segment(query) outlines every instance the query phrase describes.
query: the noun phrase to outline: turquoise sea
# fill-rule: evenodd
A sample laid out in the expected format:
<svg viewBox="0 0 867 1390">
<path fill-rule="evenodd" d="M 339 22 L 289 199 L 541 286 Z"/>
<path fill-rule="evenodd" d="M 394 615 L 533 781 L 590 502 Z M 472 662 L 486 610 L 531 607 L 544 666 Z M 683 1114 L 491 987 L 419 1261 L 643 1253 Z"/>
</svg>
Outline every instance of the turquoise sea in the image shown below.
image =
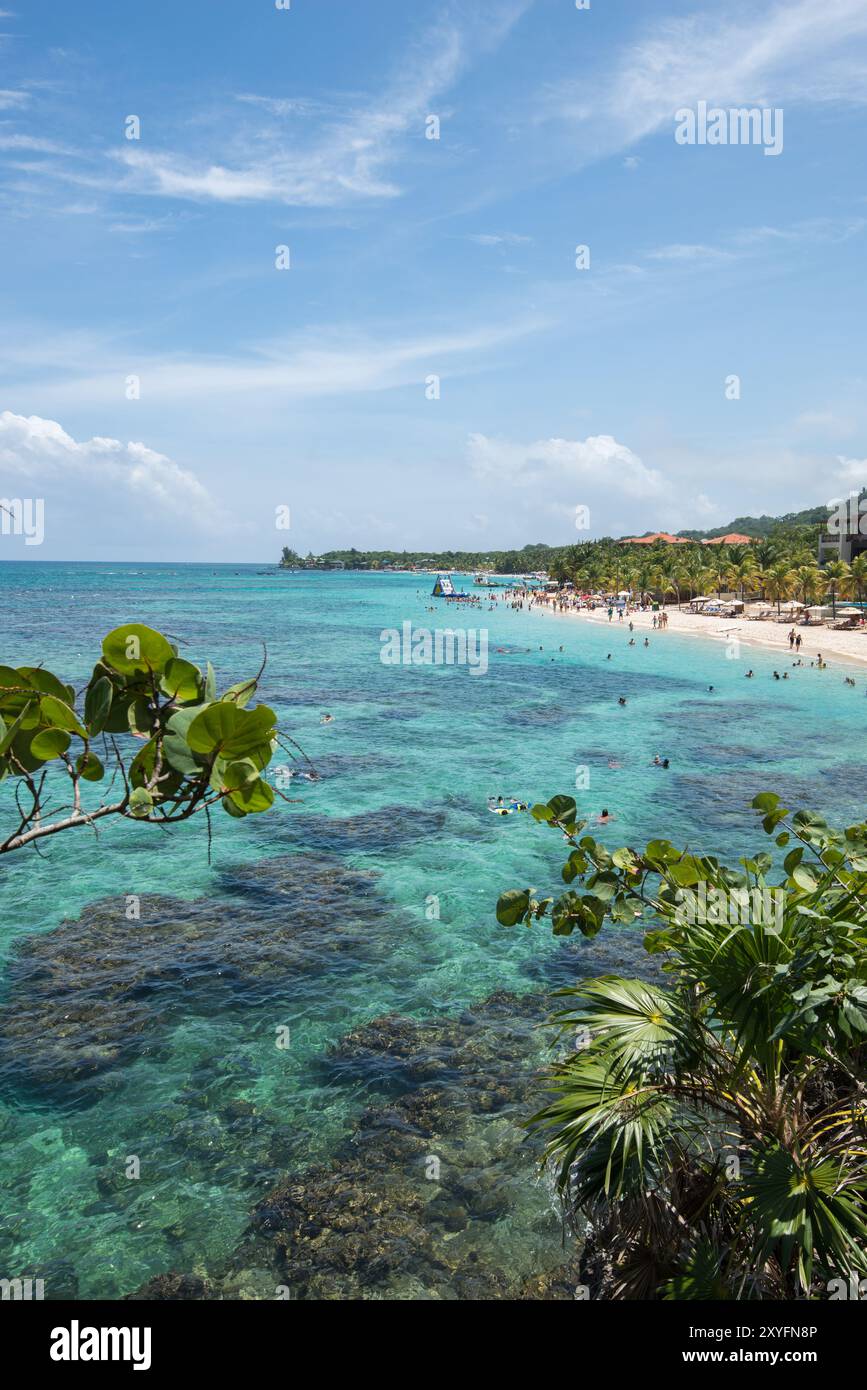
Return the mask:
<svg viewBox="0 0 867 1390">
<path fill-rule="evenodd" d="M 204 820 L 165 831 L 128 822 L 72 832 L 0 861 L 0 1277 L 44 1276 L 47 1296 L 120 1297 L 169 1271 L 195 1275 L 226 1297 L 274 1297 L 279 1280 L 291 1297 L 458 1298 L 513 1296 L 564 1261 L 559 1215 L 518 1122 L 531 1112 L 546 993 L 580 974 L 649 969 L 634 930 L 609 930 L 592 943 L 555 943 L 546 929 L 504 931 L 495 921 L 494 901 L 506 886 L 557 887 L 561 843 L 527 815 L 490 816 L 488 795 L 538 800 L 575 789 L 577 767 L 590 770 L 581 808 L 616 813 L 602 834 L 614 845 L 658 836 L 735 856 L 765 842 L 747 803 L 763 788 L 845 823 L 864 816 L 867 672 L 847 687 L 842 663 L 771 678 L 789 659 L 743 646 L 741 660 L 728 660 L 724 643 L 663 633 L 628 649 L 625 629 L 499 607 L 459 613 L 431 599 L 426 576 L 283 573 L 249 565 L 0 564 L 3 664 L 43 663 L 72 683 L 87 679 L 103 633 L 124 621 L 143 621 L 172 635 L 190 661 L 213 660 L 221 686 L 254 674 L 268 645 L 261 694 L 322 774 L 318 782 L 293 782 L 295 803 L 243 822 L 215 817 L 210 862 Z M 466 667 L 382 665 L 379 634 L 408 620 L 417 626 L 487 628 L 490 670 L 474 677 Z M 9 824 L 14 809 L 8 785 L 0 788 L 0 824 Z M 649 765 L 656 751 L 672 760 L 668 772 Z M 126 916 L 130 894 L 141 898 L 140 918 Z"/>
</svg>

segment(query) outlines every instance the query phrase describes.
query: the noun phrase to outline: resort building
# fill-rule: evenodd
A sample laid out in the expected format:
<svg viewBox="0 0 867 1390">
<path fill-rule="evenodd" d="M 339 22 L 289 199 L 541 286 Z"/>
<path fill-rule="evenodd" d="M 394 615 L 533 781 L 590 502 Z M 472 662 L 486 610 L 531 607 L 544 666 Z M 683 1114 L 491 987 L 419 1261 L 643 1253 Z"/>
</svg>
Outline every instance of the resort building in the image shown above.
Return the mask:
<svg viewBox="0 0 867 1390">
<path fill-rule="evenodd" d="M 702 540 L 702 545 L 741 545 L 752 544 L 757 538 L 739 533 L 730 533 L 721 537 L 716 537 Z"/>
<path fill-rule="evenodd" d="M 658 543 L 663 543 L 668 545 L 683 544 L 694 544 L 693 540 L 688 537 L 673 535 L 669 533 L 654 533 L 646 536 L 621 538 L 620 544 L 635 544 L 650 545 Z M 757 538 L 739 533 L 730 533 L 723 536 L 702 540 L 702 545 L 739 545 L 752 544 Z"/>
<path fill-rule="evenodd" d="M 687 538 L 675 536 L 668 533 L 656 533 L 645 536 L 639 537 L 630 537 L 622 538 L 620 544 L 634 544 L 651 545 L 660 542 L 671 545 L 674 544 L 691 544 Z"/>
<path fill-rule="evenodd" d="M 861 534 L 861 523 L 867 528 L 867 510 L 863 513 L 853 515 L 851 525 L 837 525 L 833 531 L 820 534 L 818 542 L 818 561 L 820 565 L 837 560 L 850 563 L 858 556 L 867 552 L 867 534 Z"/>
</svg>

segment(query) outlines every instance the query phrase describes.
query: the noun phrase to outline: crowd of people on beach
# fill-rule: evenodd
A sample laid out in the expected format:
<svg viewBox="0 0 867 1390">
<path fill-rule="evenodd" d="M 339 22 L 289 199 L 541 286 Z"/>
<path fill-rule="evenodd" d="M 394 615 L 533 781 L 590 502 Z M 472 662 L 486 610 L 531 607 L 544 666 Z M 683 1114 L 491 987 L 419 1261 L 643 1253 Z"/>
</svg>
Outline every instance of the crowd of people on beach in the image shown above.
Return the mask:
<svg viewBox="0 0 867 1390">
<path fill-rule="evenodd" d="M 588 595 L 567 590 L 549 591 L 519 586 L 503 592 L 503 598 L 513 610 L 531 610 L 536 608 L 558 614 L 601 611 L 606 614 L 608 622 L 627 622 L 630 634 L 635 631 L 632 615 L 650 613 L 652 631 L 667 631 L 669 627 L 669 614 L 656 603 L 643 596 L 638 599 L 625 595 Z M 804 635 L 792 627 L 786 637 L 790 651 L 799 658 L 791 663 L 793 669 L 806 668 L 806 663 L 800 656 Z M 809 667 L 825 671 L 829 665 L 820 652 L 809 663 Z M 788 672 L 782 673 L 775 670 L 771 678 L 775 680 L 789 680 Z M 858 682 L 851 676 L 844 676 L 844 684 L 855 689 Z M 753 679 L 756 673 L 751 668 L 744 674 L 746 679 Z M 635 637 L 630 636 L 627 646 L 636 647 Z M 722 634 L 728 638 L 736 629 L 725 629 Z M 651 646 L 646 636 L 643 643 L 644 648 Z M 610 652 L 606 660 L 613 659 Z"/>
</svg>

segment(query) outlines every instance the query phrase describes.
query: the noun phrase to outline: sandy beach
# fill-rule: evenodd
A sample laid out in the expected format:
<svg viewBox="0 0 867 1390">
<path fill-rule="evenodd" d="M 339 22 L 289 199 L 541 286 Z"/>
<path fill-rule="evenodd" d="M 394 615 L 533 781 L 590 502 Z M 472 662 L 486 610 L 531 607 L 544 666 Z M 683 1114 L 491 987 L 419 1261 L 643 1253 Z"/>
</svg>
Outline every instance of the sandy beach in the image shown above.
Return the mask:
<svg viewBox="0 0 867 1390">
<path fill-rule="evenodd" d="M 709 638 L 724 642 L 733 637 L 744 645 L 775 649 L 788 659 L 790 655 L 788 636 L 792 624 L 733 618 L 718 618 L 680 611 L 673 606 L 665 609 L 668 620 L 667 631 Z M 794 626 L 803 639 L 798 657 L 808 666 L 820 652 L 825 663 L 833 664 L 834 659 L 864 665 L 867 661 L 867 629 L 848 631 L 835 631 L 818 624 L 814 626 Z M 605 608 L 556 611 L 547 604 L 534 603 L 532 611 L 582 619 L 621 631 L 627 630 L 630 620 L 634 625 L 635 633 L 650 634 L 664 641 L 665 631 L 655 631 L 652 626 L 653 614 L 634 611 L 620 623 L 615 615 L 610 625 Z M 791 653 L 791 661 L 797 658 Z"/>
</svg>

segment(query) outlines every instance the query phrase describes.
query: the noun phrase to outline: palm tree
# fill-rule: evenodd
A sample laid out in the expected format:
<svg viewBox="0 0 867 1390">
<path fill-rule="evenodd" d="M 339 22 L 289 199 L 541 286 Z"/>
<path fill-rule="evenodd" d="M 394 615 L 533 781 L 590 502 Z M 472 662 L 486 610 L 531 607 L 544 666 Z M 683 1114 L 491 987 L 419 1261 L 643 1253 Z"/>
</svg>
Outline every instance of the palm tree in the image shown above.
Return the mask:
<svg viewBox="0 0 867 1390">
<path fill-rule="evenodd" d="M 730 567 L 730 562 L 724 546 L 713 547 L 714 551 L 710 564 L 714 576 L 717 593 L 721 598 L 723 584 L 727 579 Z"/>
<path fill-rule="evenodd" d="M 769 570 L 774 563 L 780 559 L 780 549 L 778 544 L 772 540 L 764 539 L 759 542 L 751 549 L 758 565 L 762 571 Z"/>
<path fill-rule="evenodd" d="M 604 1253 L 603 1298 L 787 1299 L 828 1297 L 830 1280 L 857 1281 L 867 1273 L 867 1102 L 863 1082 L 867 944 L 867 822 L 838 832 L 813 813 L 785 811 L 773 793 L 763 793 L 752 802 L 768 835 L 784 834 L 795 846 L 773 880 L 771 855 L 757 852 L 731 866 L 654 839 L 642 852 L 623 847 L 614 854 L 587 834 L 572 797 L 557 797 L 539 810 L 570 848 L 562 873 L 568 889 L 553 902 L 531 899 L 532 889 L 503 894 L 496 911 L 502 926 L 530 923 L 550 914 L 555 934 L 594 936 L 607 924 L 645 919 L 645 949 L 664 958 L 667 983 L 607 975 L 561 991 L 567 1005 L 552 1021 L 568 1048 L 550 1070 L 545 1105 L 531 1123 L 547 1140 L 545 1153 L 569 1217 L 586 1232 L 585 1254 Z"/>
<path fill-rule="evenodd" d="M 647 581 L 652 590 L 660 594 L 663 608 L 665 604 L 667 577 L 664 561 L 665 557 L 659 554 L 655 554 L 650 557 L 647 568 Z"/>
<path fill-rule="evenodd" d="M 846 562 L 837 560 L 827 564 L 822 572 L 827 582 L 832 604 L 832 618 L 836 617 L 836 601 L 838 596 L 844 597 L 851 592 L 852 574 L 850 567 Z"/>
<path fill-rule="evenodd" d="M 801 596 L 805 605 L 809 605 L 811 601 L 815 601 L 823 591 L 824 581 L 822 572 L 814 561 L 799 565 L 792 571 L 793 577 L 793 582 Z"/>
<path fill-rule="evenodd" d="M 764 572 L 764 587 L 771 602 L 776 601 L 778 616 L 780 612 L 781 600 L 791 595 L 793 582 L 793 572 L 785 561 L 778 561 Z"/>
<path fill-rule="evenodd" d="M 661 572 L 663 583 L 663 607 L 665 595 L 672 592 L 675 596 L 676 603 L 679 608 L 681 599 L 680 588 L 680 568 L 678 558 L 672 555 L 665 558 L 661 567 Z"/>
<path fill-rule="evenodd" d="M 745 599 L 746 585 L 756 576 L 756 561 L 752 555 L 744 551 L 743 547 L 730 547 L 733 552 L 738 549 L 744 552 L 741 558 L 732 562 L 729 567 L 729 577 L 739 591 L 741 600 Z"/>
<path fill-rule="evenodd" d="M 693 598 L 702 592 L 704 578 L 706 573 L 706 567 L 703 556 L 696 550 L 691 550 L 681 561 L 681 572 L 688 585 L 689 598 Z"/>
<path fill-rule="evenodd" d="M 867 553 L 861 553 L 850 563 L 850 572 L 852 580 L 855 586 L 859 605 L 863 606 L 864 589 L 867 585 Z"/>
</svg>

